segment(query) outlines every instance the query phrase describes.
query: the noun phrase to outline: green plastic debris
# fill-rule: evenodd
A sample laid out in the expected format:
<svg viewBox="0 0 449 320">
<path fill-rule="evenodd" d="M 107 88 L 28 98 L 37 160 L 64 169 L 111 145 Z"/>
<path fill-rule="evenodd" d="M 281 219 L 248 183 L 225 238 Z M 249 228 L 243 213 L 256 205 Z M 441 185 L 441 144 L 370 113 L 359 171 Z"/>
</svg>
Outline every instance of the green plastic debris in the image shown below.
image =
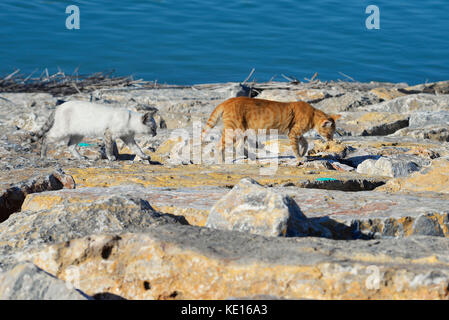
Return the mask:
<svg viewBox="0 0 449 320">
<path fill-rule="evenodd" d="M 337 179 L 331 178 L 317 178 L 316 181 L 337 181 Z"/>
</svg>

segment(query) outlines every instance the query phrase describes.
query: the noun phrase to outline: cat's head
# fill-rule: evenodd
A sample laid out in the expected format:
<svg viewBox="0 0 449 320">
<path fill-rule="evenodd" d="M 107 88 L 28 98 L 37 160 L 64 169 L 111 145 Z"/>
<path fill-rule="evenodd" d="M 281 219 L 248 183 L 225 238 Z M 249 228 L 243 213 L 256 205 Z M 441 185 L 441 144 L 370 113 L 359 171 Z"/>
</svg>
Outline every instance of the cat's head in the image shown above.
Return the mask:
<svg viewBox="0 0 449 320">
<path fill-rule="evenodd" d="M 318 133 L 318 134 L 324 138 L 328 141 L 334 140 L 333 139 L 333 137 L 336 130 L 336 120 L 340 118 L 342 116 L 340 115 L 333 115 L 327 116 L 327 115 L 324 117 L 320 117 L 319 121 L 315 125 L 315 129 Z"/>
<path fill-rule="evenodd" d="M 141 118 L 141 122 L 144 126 L 145 133 L 154 136 L 157 134 L 157 126 L 156 122 L 153 117 L 157 111 L 158 110 L 153 110 L 146 112 Z"/>
</svg>

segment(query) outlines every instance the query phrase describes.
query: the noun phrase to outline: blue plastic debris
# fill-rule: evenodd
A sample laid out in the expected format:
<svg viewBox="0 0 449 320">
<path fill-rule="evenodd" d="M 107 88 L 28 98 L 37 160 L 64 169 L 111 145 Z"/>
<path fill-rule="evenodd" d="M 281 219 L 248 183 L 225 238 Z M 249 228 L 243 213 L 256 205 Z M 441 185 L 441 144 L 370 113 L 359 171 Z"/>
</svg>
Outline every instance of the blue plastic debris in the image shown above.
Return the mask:
<svg viewBox="0 0 449 320">
<path fill-rule="evenodd" d="M 85 143 L 79 143 L 78 146 L 83 147 L 88 147 L 93 146 L 91 144 Z"/>
</svg>

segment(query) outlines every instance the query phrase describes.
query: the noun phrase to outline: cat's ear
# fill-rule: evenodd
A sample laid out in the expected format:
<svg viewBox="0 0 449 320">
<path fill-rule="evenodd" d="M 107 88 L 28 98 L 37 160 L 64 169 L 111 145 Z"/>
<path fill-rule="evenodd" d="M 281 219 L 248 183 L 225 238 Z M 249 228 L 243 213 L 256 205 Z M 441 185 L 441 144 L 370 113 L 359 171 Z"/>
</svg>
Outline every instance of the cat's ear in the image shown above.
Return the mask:
<svg viewBox="0 0 449 320">
<path fill-rule="evenodd" d="M 321 127 L 326 128 L 330 127 L 332 126 L 333 122 L 329 120 L 325 120 L 321 123 Z"/>
<path fill-rule="evenodd" d="M 145 124 L 149 122 L 153 117 L 157 111 L 158 110 L 153 110 L 146 112 L 142 117 L 142 123 Z"/>
<path fill-rule="evenodd" d="M 339 119 L 340 117 L 341 119 L 341 115 L 337 114 L 329 116 L 335 121 Z"/>
</svg>

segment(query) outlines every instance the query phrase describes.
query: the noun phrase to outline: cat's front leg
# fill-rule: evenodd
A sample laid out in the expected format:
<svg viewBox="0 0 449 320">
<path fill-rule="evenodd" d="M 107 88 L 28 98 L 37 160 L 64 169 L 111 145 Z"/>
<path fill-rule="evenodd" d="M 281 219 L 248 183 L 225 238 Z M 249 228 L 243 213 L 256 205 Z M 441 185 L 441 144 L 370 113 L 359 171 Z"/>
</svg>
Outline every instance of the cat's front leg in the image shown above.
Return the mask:
<svg viewBox="0 0 449 320">
<path fill-rule="evenodd" d="M 137 144 L 133 137 L 120 137 L 131 150 L 134 153 L 140 157 L 141 159 L 150 161 L 151 160 L 150 156 L 146 155 Z"/>
<path fill-rule="evenodd" d="M 300 149 L 299 154 L 303 159 L 308 150 L 308 143 L 306 139 L 302 136 L 300 136 L 298 140 L 299 145 L 300 147 Z"/>
<path fill-rule="evenodd" d="M 78 143 L 80 143 L 81 142 L 83 138 L 82 136 L 74 135 L 72 136 L 70 136 L 68 143 L 69 150 L 73 156 L 77 159 L 82 159 L 86 160 L 89 159 L 85 156 L 82 156 L 77 149 Z"/>
<path fill-rule="evenodd" d="M 306 160 L 304 156 L 307 151 L 308 147 L 308 144 L 306 139 L 302 136 L 302 132 L 299 131 L 294 128 L 288 135 L 292 149 L 293 152 L 297 160 L 297 165 L 299 165 L 303 164 Z"/>
<path fill-rule="evenodd" d="M 117 160 L 118 156 L 118 151 L 116 156 L 114 149 L 114 141 L 111 130 L 110 129 L 106 129 L 104 133 L 103 140 L 104 140 L 106 157 L 107 157 L 109 161 L 113 161 Z"/>
</svg>

